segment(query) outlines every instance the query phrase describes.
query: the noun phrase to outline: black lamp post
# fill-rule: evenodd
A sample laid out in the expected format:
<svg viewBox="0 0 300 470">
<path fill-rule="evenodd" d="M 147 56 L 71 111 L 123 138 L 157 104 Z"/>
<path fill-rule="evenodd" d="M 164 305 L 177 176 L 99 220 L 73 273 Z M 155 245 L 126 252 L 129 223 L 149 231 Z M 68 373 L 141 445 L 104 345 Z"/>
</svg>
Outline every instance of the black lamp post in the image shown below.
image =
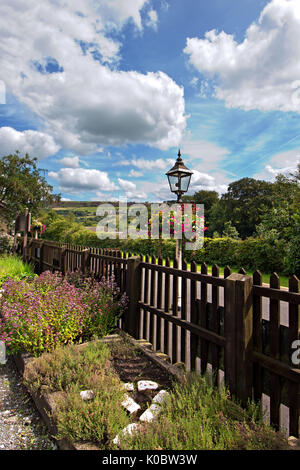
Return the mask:
<svg viewBox="0 0 300 470">
<path fill-rule="evenodd" d="M 179 150 L 177 159 L 174 166 L 166 173 L 169 183 L 171 192 L 175 193 L 177 196 L 177 202 L 180 203 L 183 194 L 187 192 L 189 187 L 190 182 L 193 172 L 186 167 L 183 162 L 181 156 L 180 150 Z M 178 261 L 178 269 L 182 269 L 182 239 L 176 238 L 176 257 Z M 177 293 L 178 291 L 177 304 L 179 309 L 181 309 L 181 284 L 178 277 L 178 286 Z"/>
<path fill-rule="evenodd" d="M 166 173 L 169 183 L 171 192 L 177 194 L 177 202 L 180 202 L 182 195 L 188 191 L 189 186 L 191 178 L 193 172 L 188 169 L 184 164 L 181 158 L 181 154 L 179 150 L 177 159 L 174 166 Z"/>
</svg>

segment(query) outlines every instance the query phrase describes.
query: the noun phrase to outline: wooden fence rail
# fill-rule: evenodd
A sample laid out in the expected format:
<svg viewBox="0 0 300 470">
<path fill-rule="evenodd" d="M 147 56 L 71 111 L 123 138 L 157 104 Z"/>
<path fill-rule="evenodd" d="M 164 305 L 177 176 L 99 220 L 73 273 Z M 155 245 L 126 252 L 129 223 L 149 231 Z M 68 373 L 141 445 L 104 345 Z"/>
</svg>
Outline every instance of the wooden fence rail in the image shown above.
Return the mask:
<svg viewBox="0 0 300 470">
<path fill-rule="evenodd" d="M 210 370 L 213 383 L 218 387 L 224 382 L 244 406 L 250 398 L 262 402 L 269 415 L 270 423 L 278 429 L 285 427 L 290 435 L 299 436 L 300 380 L 300 365 L 292 362 L 295 341 L 300 339 L 300 305 L 299 280 L 293 275 L 290 280 L 288 289 L 280 288 L 279 278 L 276 273 L 270 275 L 270 285 L 262 285 L 262 275 L 257 271 L 250 277 L 243 268 L 238 273 L 232 273 L 229 267 L 224 268 L 224 277 L 220 277 L 218 265 L 213 266 L 211 276 L 207 272 L 207 266 L 203 263 L 199 272 L 194 261 L 189 269 L 183 261 L 182 270 L 178 269 L 178 260 L 159 259 L 123 253 L 119 250 L 98 249 L 32 239 L 27 246 L 26 259 L 34 263 L 36 271 L 58 270 L 64 273 L 78 269 L 85 273 L 92 271 L 97 278 L 114 276 L 122 292 L 126 292 L 129 298 L 129 306 L 120 326 L 134 337 L 151 343 L 153 349 L 166 355 L 172 363 L 182 362 L 188 370 L 195 370 L 202 374 Z M 22 249 L 22 240 L 19 240 L 19 249 Z M 177 298 L 181 291 L 181 299 Z"/>
</svg>

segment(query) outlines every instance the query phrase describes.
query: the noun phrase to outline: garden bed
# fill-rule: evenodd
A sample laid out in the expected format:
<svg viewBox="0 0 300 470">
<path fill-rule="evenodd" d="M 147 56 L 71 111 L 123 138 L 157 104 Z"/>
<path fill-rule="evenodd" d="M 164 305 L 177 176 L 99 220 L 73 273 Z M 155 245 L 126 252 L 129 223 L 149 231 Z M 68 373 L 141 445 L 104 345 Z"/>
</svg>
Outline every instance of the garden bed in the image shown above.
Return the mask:
<svg viewBox="0 0 300 470">
<path fill-rule="evenodd" d="M 111 450 L 124 449 L 129 450 L 146 449 L 161 450 L 166 449 L 179 450 L 224 449 L 281 449 L 286 447 L 286 440 L 280 435 L 264 424 L 259 416 L 258 409 L 251 406 L 248 410 L 244 410 L 230 398 L 225 390 L 220 392 L 210 387 L 201 376 L 196 378 L 183 373 L 151 351 L 143 344 L 122 333 L 92 342 L 65 347 L 45 357 L 31 358 L 27 355 L 20 355 L 15 358 L 19 371 L 24 373 L 24 378 L 35 403 L 51 433 L 57 440 L 59 448 L 65 450 Z M 84 366 L 84 370 L 90 369 L 92 379 L 79 380 L 81 361 L 75 369 L 75 361 L 67 373 L 65 366 L 70 359 L 69 355 L 66 360 L 59 354 L 65 354 L 69 350 L 75 351 L 77 362 L 80 354 L 86 354 L 88 358 L 92 357 L 98 346 L 106 343 L 109 347 L 109 356 L 98 357 L 95 369 Z M 160 412 L 151 419 L 141 421 L 141 417 L 154 403 L 155 399 L 161 390 L 166 390 L 168 396 L 165 403 L 159 404 Z M 145 379 L 158 383 L 158 388 L 139 392 L 136 385 Z M 140 408 L 132 414 L 123 405 L 125 395 L 129 396 Z M 92 389 L 95 395 L 93 399 L 83 400 L 79 397 L 79 390 Z M 133 383 L 134 391 L 125 391 L 124 384 Z M 56 353 L 59 361 L 52 359 Z M 98 383 L 99 374 L 104 376 Z M 55 372 L 58 362 L 60 370 Z M 60 374 L 59 381 L 56 372 Z"/>
<path fill-rule="evenodd" d="M 140 408 L 137 412 L 131 415 L 120 407 L 120 414 L 124 413 L 120 420 L 122 425 L 116 426 L 116 433 L 122 431 L 124 425 L 138 423 L 141 416 L 146 411 L 155 395 L 161 390 L 171 390 L 173 382 L 177 379 L 174 374 L 180 377 L 180 373 L 168 365 L 162 368 L 159 364 L 162 360 L 158 357 L 154 359 L 155 354 L 150 351 L 145 351 L 144 346 L 139 344 L 128 336 L 121 333 L 105 337 L 91 342 L 65 347 L 73 350 L 80 354 L 89 348 L 108 343 L 111 354 L 109 366 L 113 377 L 116 382 L 121 384 L 130 383 L 134 385 L 134 390 L 130 392 L 123 390 L 121 396 L 129 395 Z M 41 371 L 40 362 L 43 357 L 35 358 L 26 353 L 14 355 L 14 360 L 19 371 L 23 376 L 28 389 L 44 422 L 53 436 L 57 439 L 58 447 L 62 450 L 102 450 L 108 448 L 118 448 L 115 444 L 104 439 L 102 443 L 84 441 L 80 442 L 72 440 L 69 436 L 61 438 L 57 417 L 58 404 L 67 398 L 64 390 L 51 390 L 50 384 L 44 385 L 42 377 L 38 387 L 32 384 L 32 377 L 38 380 L 38 375 Z M 145 380 L 157 383 L 158 388 L 154 390 L 138 391 L 137 383 Z M 49 359 L 49 353 L 45 355 Z"/>
</svg>

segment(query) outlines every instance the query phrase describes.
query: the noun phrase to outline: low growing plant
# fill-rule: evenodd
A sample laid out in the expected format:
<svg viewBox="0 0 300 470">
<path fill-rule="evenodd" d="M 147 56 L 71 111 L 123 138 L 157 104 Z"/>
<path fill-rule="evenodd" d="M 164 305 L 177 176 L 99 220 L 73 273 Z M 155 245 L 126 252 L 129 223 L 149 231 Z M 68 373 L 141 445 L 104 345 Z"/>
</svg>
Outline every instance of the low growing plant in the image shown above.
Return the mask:
<svg viewBox="0 0 300 470">
<path fill-rule="evenodd" d="M 68 438 L 74 441 L 91 441 L 96 443 L 100 448 L 104 449 L 107 441 L 112 439 L 125 427 L 129 424 L 130 418 L 120 404 L 124 398 L 124 392 L 121 381 L 112 368 L 110 362 L 111 354 L 107 344 L 94 342 L 80 349 L 73 345 L 59 348 L 52 353 L 46 353 L 27 365 L 24 376 L 25 384 L 34 392 L 45 394 L 49 392 L 61 392 L 58 396 L 55 418 L 58 430 L 58 438 Z M 80 390 L 94 390 L 94 399 L 87 401 L 83 401 L 80 396 Z"/>
</svg>

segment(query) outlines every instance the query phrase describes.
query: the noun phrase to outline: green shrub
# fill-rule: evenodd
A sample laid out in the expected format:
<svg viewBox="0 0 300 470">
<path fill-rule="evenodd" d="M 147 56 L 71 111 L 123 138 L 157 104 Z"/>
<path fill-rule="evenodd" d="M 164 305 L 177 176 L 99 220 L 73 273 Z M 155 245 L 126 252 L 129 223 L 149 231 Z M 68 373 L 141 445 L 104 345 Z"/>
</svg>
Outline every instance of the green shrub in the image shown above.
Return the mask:
<svg viewBox="0 0 300 470">
<path fill-rule="evenodd" d="M 12 251 L 13 243 L 13 237 L 10 236 L 4 232 L 0 232 L 0 255 L 3 254 L 7 254 L 11 252 Z"/>
<path fill-rule="evenodd" d="M 0 257 L 0 288 L 3 283 L 9 279 L 14 279 L 12 280 L 18 281 L 23 279 L 32 278 L 36 276 L 34 273 L 33 267 L 27 263 L 23 263 L 19 257 L 11 255 L 5 254 Z"/>
</svg>

